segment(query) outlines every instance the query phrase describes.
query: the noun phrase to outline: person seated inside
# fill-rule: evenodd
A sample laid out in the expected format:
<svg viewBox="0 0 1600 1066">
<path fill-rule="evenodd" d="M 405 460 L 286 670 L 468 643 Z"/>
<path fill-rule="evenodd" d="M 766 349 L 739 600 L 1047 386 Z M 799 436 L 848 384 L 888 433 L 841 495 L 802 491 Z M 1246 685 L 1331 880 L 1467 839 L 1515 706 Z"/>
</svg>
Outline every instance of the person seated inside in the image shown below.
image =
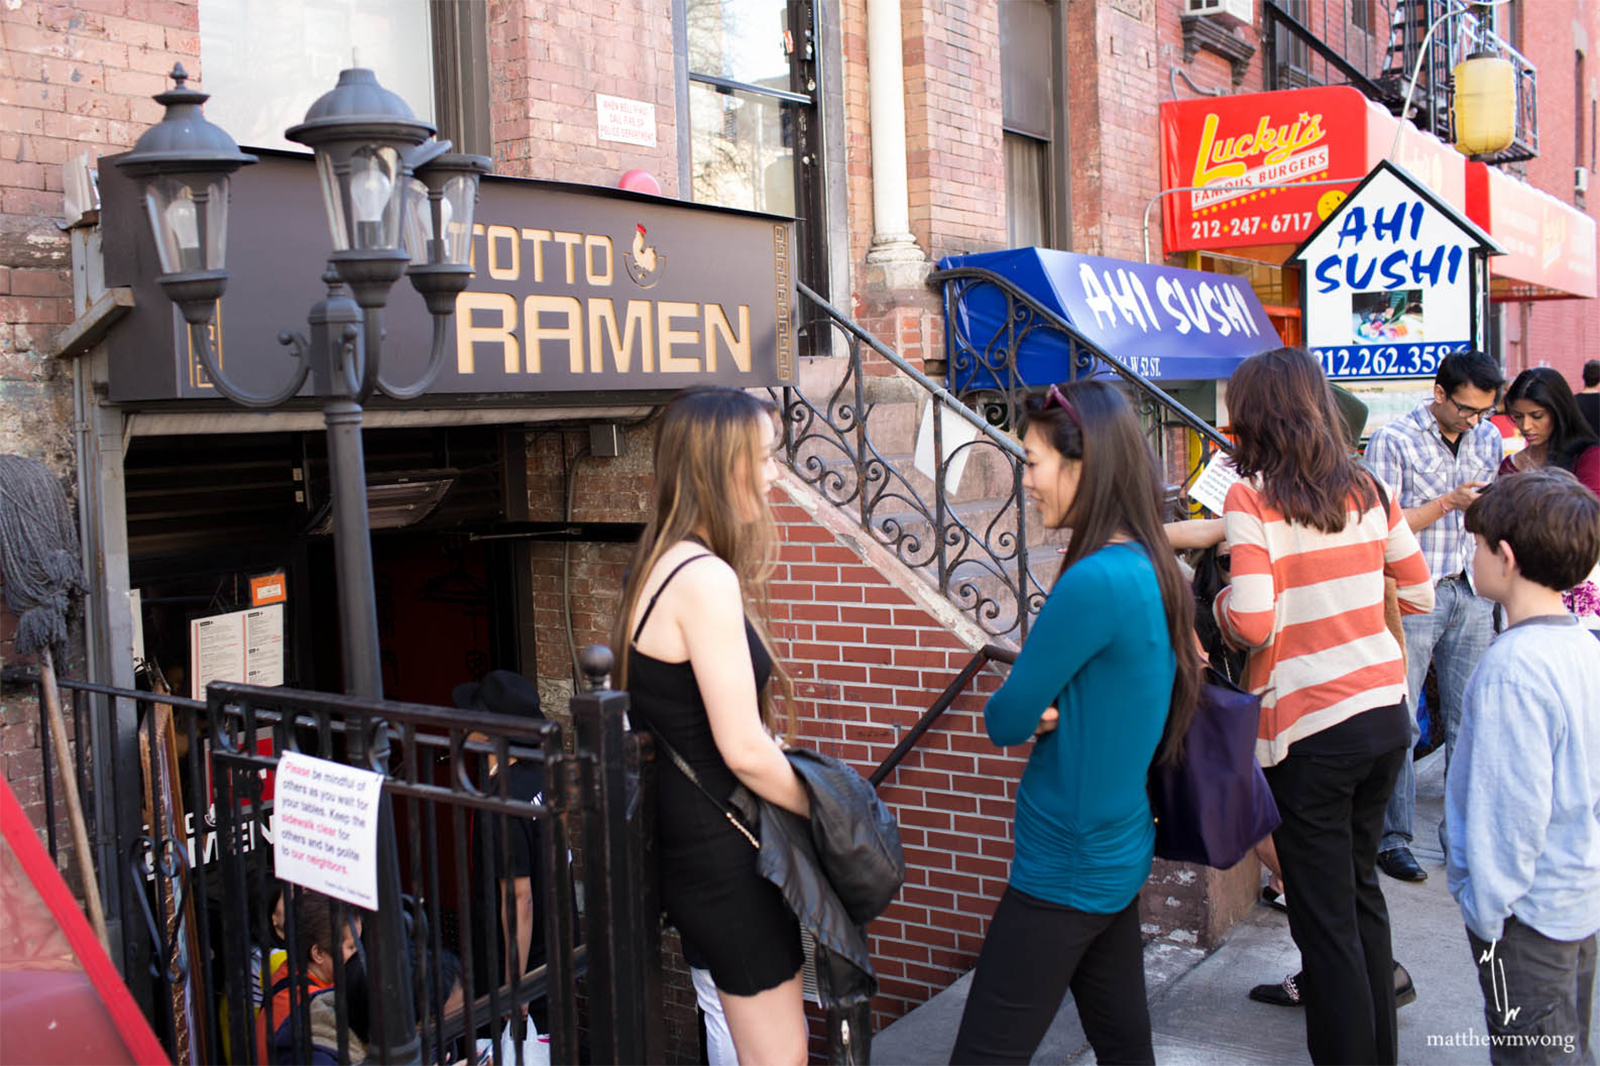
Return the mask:
<svg viewBox="0 0 1600 1066">
<path fill-rule="evenodd" d="M 348 1035 L 346 1058 L 340 1060 L 337 1020 L 335 949 L 342 956 L 344 984 L 353 989 L 361 985 L 359 947 L 361 912 L 354 907 L 337 905 L 333 899 L 315 892 L 301 891 L 292 907 L 297 949 L 304 953 L 298 965 L 287 959 L 273 972 L 269 1004 L 256 1019 L 256 1062 L 285 1066 L 300 1061 L 295 1048 L 295 1012 L 303 1012 L 300 1022 L 311 1048 L 310 1066 L 347 1066 L 365 1061 L 367 1048 L 353 1030 Z M 343 922 L 336 921 L 335 911 L 342 912 Z M 298 981 L 300 992 L 293 991 Z"/>
</svg>

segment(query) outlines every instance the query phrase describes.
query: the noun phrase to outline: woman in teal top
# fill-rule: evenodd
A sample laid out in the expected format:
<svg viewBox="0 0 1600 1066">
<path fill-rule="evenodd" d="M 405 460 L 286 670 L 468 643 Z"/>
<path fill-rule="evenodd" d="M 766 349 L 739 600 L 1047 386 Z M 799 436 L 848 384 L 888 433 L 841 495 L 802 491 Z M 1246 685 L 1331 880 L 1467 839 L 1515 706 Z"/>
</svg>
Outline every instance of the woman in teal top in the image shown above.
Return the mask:
<svg viewBox="0 0 1600 1066">
<path fill-rule="evenodd" d="M 985 939 L 952 1057 L 952 1063 L 1029 1062 L 1069 986 L 1099 1063 L 1153 1063 L 1139 930 L 1138 893 L 1151 870 L 1155 833 L 1145 787 L 1151 762 L 1179 752 L 1199 687 L 1199 659 L 1193 636 L 1194 605 L 1163 532 L 1161 478 L 1135 417 L 1120 393 L 1105 383 L 1054 386 L 1031 408 L 1023 441 L 1028 463 L 1022 483 L 1047 526 L 1073 530 L 1059 575 L 1005 684 L 989 699 L 984 716 L 991 740 L 1000 747 L 1035 742 L 1018 791 L 1012 872 Z"/>
</svg>

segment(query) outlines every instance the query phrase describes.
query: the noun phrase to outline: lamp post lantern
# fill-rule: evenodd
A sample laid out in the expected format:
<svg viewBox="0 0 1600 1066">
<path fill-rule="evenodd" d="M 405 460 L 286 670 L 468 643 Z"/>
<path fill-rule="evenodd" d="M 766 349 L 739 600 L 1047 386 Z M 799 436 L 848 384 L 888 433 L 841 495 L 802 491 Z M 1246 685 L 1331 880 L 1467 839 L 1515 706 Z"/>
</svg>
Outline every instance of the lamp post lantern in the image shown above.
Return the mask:
<svg viewBox="0 0 1600 1066">
<path fill-rule="evenodd" d="M 371 70 L 349 68 L 286 135 L 314 149 L 333 247 L 323 279 L 328 291 L 308 312 L 310 338 L 292 329 L 279 333 L 279 342 L 291 348 L 297 365 L 278 393 L 249 393 L 228 380 L 219 364 L 209 328 L 230 276 L 224 265 L 230 174 L 255 160 L 200 112 L 207 94 L 189 88 L 180 64 L 171 72 L 175 87 L 154 97 L 167 111 L 115 165 L 140 181 L 162 271 L 157 280 L 188 322 L 192 346 L 217 392 L 244 407 L 276 407 L 299 395 L 309 379 L 312 394 L 322 400 L 327 432 L 346 692 L 374 701 L 383 698 L 361 427 L 363 406 L 375 390 L 402 401 L 425 393 L 443 364 L 456 300 L 474 273 L 467 259 L 479 178 L 491 168 L 486 157 L 448 153 L 449 143 L 432 140 L 434 127 L 416 118 L 404 101 L 378 84 Z M 366 926 L 372 958 L 373 1016 L 381 1021 L 372 1049 L 390 1063 L 420 1062 L 403 930 L 399 869 L 392 811 L 386 794 L 380 811 L 378 909 Z M 381 310 L 400 275 L 408 274 L 434 319 L 432 346 L 424 374 L 407 385 L 395 385 L 381 375 Z M 377 721 L 349 731 L 350 758 L 382 768 L 387 760 L 387 731 Z"/>
</svg>

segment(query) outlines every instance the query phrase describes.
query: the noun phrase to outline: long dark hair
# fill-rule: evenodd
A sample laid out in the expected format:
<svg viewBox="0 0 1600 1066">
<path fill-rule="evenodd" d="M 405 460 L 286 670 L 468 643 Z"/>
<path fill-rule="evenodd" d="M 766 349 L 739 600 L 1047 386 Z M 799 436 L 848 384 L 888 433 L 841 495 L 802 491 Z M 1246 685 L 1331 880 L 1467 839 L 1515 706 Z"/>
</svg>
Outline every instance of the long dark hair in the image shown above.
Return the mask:
<svg viewBox="0 0 1600 1066">
<path fill-rule="evenodd" d="M 1552 417 L 1552 431 L 1546 452 L 1546 463 L 1571 471 L 1578 456 L 1586 449 L 1596 444 L 1596 440 L 1564 377 L 1552 367 L 1538 367 L 1521 371 L 1505 395 L 1504 405 L 1507 412 L 1514 401 L 1527 400 L 1545 409 Z"/>
<path fill-rule="evenodd" d="M 1301 348 L 1281 347 L 1244 360 L 1228 381 L 1227 398 L 1236 444 L 1232 462 L 1244 478 L 1260 477 L 1264 501 L 1291 522 L 1332 534 L 1344 530 L 1349 520 L 1349 500 L 1354 494 L 1364 511 L 1378 504 L 1377 489 L 1352 456 L 1340 429 L 1343 423 L 1320 363 Z"/>
<path fill-rule="evenodd" d="M 627 687 L 631 619 L 646 581 L 663 553 L 698 530 L 704 531 L 706 547 L 729 564 L 738 577 L 749 619 L 773 662 L 772 680 L 758 694 L 763 724 L 774 733 L 780 732 L 777 704 L 782 701 L 789 733 L 794 729 L 794 688 L 791 676 L 776 653 L 769 626 L 768 583 L 776 561 L 777 531 L 771 509 L 763 505 L 752 522 L 738 511 L 739 480 L 748 492 L 764 501 L 759 479 L 776 410 L 770 401 L 732 387 L 698 386 L 682 390 L 668 403 L 657 428 L 654 455 L 654 486 L 650 517 L 632 559 L 612 633 L 618 689 Z"/>
<path fill-rule="evenodd" d="M 1119 533 L 1142 545 L 1153 566 L 1163 600 L 1171 644 L 1177 663 L 1170 708 L 1158 757 L 1163 762 L 1177 762 L 1196 706 L 1201 666 L 1194 633 L 1195 610 L 1193 593 L 1182 575 L 1163 528 L 1164 492 L 1156 461 L 1127 401 L 1112 385 L 1093 381 L 1057 386 L 1072 410 L 1035 397 L 1028 405 L 1025 430 L 1036 427 L 1055 450 L 1065 458 L 1083 461 L 1076 493 L 1061 523 L 1073 531 L 1059 573 L 1107 545 Z"/>
</svg>

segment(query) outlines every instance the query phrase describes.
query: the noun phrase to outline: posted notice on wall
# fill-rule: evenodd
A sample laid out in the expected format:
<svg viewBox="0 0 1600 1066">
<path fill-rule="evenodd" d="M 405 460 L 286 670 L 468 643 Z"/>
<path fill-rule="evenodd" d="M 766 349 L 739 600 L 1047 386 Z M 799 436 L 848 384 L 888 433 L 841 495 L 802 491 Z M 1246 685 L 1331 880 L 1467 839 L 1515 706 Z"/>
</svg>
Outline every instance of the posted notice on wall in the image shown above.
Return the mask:
<svg viewBox="0 0 1600 1066">
<path fill-rule="evenodd" d="M 262 686 L 278 686 L 284 683 L 283 603 L 275 603 L 267 606 L 190 620 L 190 649 L 191 697 L 205 699 L 205 686 L 212 681 L 230 681 Z"/>
<path fill-rule="evenodd" d="M 655 105 L 649 102 L 596 93 L 597 133 L 599 139 L 653 148 L 657 146 L 657 126 Z"/>
<path fill-rule="evenodd" d="M 366 909 L 377 908 L 377 825 L 383 775 L 294 752 L 284 752 L 277 766 L 273 828 L 274 868 L 277 877 Z"/>
</svg>

